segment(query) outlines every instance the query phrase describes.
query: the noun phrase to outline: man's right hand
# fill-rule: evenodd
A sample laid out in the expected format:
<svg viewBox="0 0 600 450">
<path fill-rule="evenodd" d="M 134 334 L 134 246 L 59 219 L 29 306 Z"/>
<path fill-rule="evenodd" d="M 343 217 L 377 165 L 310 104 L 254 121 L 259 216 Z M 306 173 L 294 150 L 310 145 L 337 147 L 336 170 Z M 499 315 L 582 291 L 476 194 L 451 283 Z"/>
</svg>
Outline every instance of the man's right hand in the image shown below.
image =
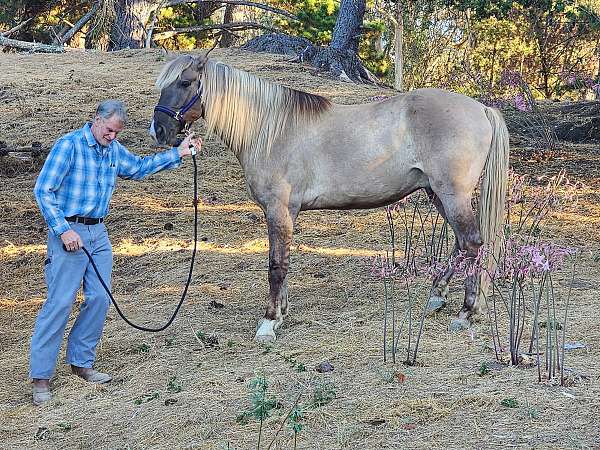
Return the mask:
<svg viewBox="0 0 600 450">
<path fill-rule="evenodd" d="M 83 247 L 83 243 L 78 233 L 71 229 L 67 231 L 60 235 L 60 237 L 64 245 L 66 250 L 70 252 L 79 250 Z"/>
</svg>

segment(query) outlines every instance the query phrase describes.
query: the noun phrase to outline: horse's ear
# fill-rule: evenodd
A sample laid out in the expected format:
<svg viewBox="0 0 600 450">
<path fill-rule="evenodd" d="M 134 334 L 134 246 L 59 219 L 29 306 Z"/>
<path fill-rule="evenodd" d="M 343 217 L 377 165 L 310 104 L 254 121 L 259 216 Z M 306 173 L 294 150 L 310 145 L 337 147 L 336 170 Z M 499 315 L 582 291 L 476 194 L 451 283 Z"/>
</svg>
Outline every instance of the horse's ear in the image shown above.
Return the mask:
<svg viewBox="0 0 600 450">
<path fill-rule="evenodd" d="M 208 61 L 208 57 L 204 54 L 201 54 L 195 58 L 195 67 L 198 72 L 202 72 L 207 61 Z"/>
</svg>

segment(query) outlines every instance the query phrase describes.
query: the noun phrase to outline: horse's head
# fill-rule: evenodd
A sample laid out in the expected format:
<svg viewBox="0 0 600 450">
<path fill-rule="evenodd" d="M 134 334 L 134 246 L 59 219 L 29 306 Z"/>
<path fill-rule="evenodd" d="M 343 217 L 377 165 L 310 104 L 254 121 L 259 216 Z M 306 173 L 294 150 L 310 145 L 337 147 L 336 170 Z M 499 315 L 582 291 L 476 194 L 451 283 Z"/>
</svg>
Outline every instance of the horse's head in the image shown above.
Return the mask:
<svg viewBox="0 0 600 450">
<path fill-rule="evenodd" d="M 206 55 L 195 57 L 186 55 L 181 56 L 167 64 L 163 69 L 157 80 L 156 84 L 160 91 L 160 97 L 157 105 L 154 110 L 153 120 L 149 132 L 158 144 L 174 145 L 176 141 L 176 135 L 204 115 L 204 110 L 202 100 L 202 72 L 208 59 Z"/>
</svg>

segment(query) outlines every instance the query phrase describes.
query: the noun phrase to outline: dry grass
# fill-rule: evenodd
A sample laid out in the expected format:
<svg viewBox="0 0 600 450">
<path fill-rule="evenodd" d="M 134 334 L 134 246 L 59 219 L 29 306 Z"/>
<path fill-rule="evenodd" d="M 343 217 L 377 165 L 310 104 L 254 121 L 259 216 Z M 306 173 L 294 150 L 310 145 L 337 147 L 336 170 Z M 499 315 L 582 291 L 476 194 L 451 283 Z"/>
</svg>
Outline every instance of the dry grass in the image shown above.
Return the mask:
<svg viewBox="0 0 600 450">
<path fill-rule="evenodd" d="M 450 309 L 427 320 L 417 366 L 383 365 L 381 351 L 383 285 L 369 276 L 367 257 L 387 247 L 387 228 L 384 211 L 302 213 L 295 238 L 290 279 L 292 311 L 270 352 L 253 343 L 255 324 L 263 311 L 266 288 L 267 245 L 265 224 L 259 209 L 247 199 L 241 171 L 232 155 L 210 140 L 200 161 L 200 190 L 205 199 L 200 212 L 200 238 L 198 264 L 187 304 L 171 329 L 156 335 L 133 331 L 111 311 L 98 354 L 97 367 L 112 373 L 116 380 L 107 386 L 91 386 L 68 374 L 66 367 L 60 363 L 53 384 L 55 400 L 42 408 L 31 407 L 28 377 L 28 343 L 35 316 L 45 296 L 43 273 L 45 230 L 31 193 L 35 175 L 0 178 L 0 230 L 0 380 L 0 448 L 226 448 L 247 449 L 256 447 L 259 423 L 237 424 L 236 416 L 249 407 L 247 384 L 256 371 L 263 371 L 282 406 L 265 424 L 263 444 L 270 441 L 299 393 L 305 405 L 322 382 L 332 383 L 338 397 L 326 406 L 306 410 L 305 428 L 299 434 L 299 449 L 356 448 L 591 448 L 600 446 L 598 369 L 600 362 L 597 299 L 599 240 L 598 180 L 585 170 L 598 155 L 598 148 L 565 149 L 565 155 L 583 163 L 573 165 L 572 175 L 591 186 L 579 202 L 554 217 L 548 230 L 558 240 L 586 248 L 573 296 L 567 340 L 587 343 L 587 350 L 569 351 L 567 365 L 590 377 L 568 388 L 536 383 L 537 370 L 494 365 L 486 323 L 475 324 L 472 333 L 449 334 L 446 327 L 463 302 L 458 281 L 452 287 Z M 92 113 L 98 100 L 109 97 L 126 99 L 132 120 L 120 140 L 132 150 L 144 152 L 152 147 L 145 130 L 157 97 L 152 84 L 164 61 L 158 51 L 125 51 L 112 54 L 71 52 L 65 55 L 3 55 L 0 61 L 0 86 L 16 100 L 0 102 L 0 139 L 17 148 L 38 140 L 46 148 L 62 133 L 80 126 Z M 159 174 L 142 183 L 120 181 L 108 223 L 115 249 L 114 289 L 125 310 L 135 321 L 154 325 L 166 319 L 179 296 L 187 271 L 193 218 L 191 164 L 180 170 Z M 215 50 L 226 62 L 264 77 L 330 97 L 339 102 L 353 103 L 390 92 L 314 77 L 307 68 L 290 64 L 279 57 Z M 536 175 L 559 170 L 560 160 L 547 165 L 515 159 L 516 168 Z M 219 346 L 205 346 L 192 334 L 198 330 L 218 337 Z M 277 448 L 292 448 L 291 433 L 286 429 L 280 433 Z M 336 369 L 325 375 L 312 368 L 327 359 Z M 499 402 L 509 396 L 519 400 L 518 408 L 505 408 Z M 482 378 L 476 374 L 482 362 L 489 362 L 493 371 Z M 172 376 L 182 385 L 181 393 L 168 392 Z M 306 366 L 307 372 L 298 372 L 288 361 L 290 357 Z M 225 304 L 223 309 L 209 308 L 211 300 Z M 400 371 L 406 377 L 401 384 L 394 375 Z M 158 398 L 137 404 L 157 394 Z"/>
</svg>

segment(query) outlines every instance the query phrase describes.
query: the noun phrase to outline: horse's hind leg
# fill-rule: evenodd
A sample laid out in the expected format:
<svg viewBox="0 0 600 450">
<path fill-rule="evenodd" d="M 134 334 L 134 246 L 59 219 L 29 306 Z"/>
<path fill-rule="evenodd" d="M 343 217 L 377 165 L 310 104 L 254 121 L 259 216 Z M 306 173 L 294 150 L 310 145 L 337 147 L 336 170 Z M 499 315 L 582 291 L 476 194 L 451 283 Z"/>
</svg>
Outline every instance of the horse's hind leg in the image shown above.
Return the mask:
<svg viewBox="0 0 600 450">
<path fill-rule="evenodd" d="M 449 264 L 445 271 L 436 277 L 433 282 L 428 303 L 427 312 L 430 313 L 436 312 L 445 306 L 447 301 L 448 288 L 449 282 L 454 272 L 454 268 L 452 264 Z M 448 223 L 448 219 L 443 205 L 440 200 L 430 188 L 425 188 L 427 194 L 444 220 Z M 452 258 L 458 254 L 459 247 L 456 239 L 454 245 L 451 255 Z"/>
<path fill-rule="evenodd" d="M 256 334 L 256 340 L 263 343 L 272 342 L 276 339 L 275 331 L 282 323 L 288 309 L 287 276 L 289 265 L 289 254 L 293 231 L 293 224 L 298 212 L 298 208 L 290 208 L 281 202 L 277 201 L 266 206 L 265 213 L 268 228 L 269 244 L 269 296 L 265 316 L 259 322 Z"/>
<path fill-rule="evenodd" d="M 447 218 L 455 234 L 459 249 L 464 252 L 473 264 L 479 252 L 482 242 L 479 230 L 479 226 L 471 205 L 471 196 L 454 194 L 455 195 L 443 195 L 438 195 L 443 205 Z M 464 324 L 477 310 L 478 276 L 474 271 L 469 271 L 465 281 L 465 295 L 463 307 L 458 316 L 459 320 L 456 325 Z"/>
</svg>

